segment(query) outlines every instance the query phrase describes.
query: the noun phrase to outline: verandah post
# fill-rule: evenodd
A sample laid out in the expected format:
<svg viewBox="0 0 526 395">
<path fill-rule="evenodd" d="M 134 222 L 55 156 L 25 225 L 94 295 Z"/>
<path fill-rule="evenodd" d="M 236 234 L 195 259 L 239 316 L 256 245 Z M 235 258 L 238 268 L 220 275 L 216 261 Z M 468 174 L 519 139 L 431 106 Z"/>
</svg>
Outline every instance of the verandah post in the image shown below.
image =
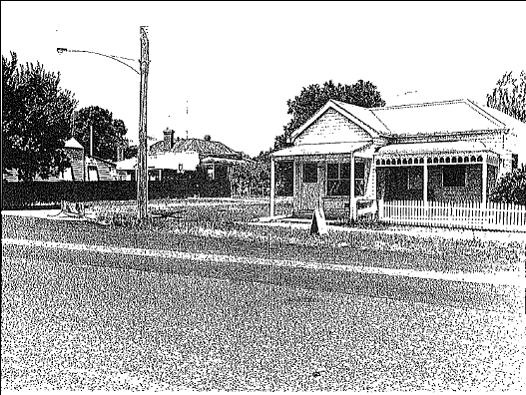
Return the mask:
<svg viewBox="0 0 526 395">
<path fill-rule="evenodd" d="M 424 157 L 423 176 L 423 194 L 424 212 L 426 216 L 428 213 L 428 174 L 427 157 Z"/>
<path fill-rule="evenodd" d="M 355 189 L 355 177 L 354 170 L 355 172 L 354 160 L 354 156 L 352 152 L 351 151 L 350 162 L 350 193 L 349 202 L 350 218 L 351 222 L 355 220 L 356 218 L 356 210 Z"/>
<path fill-rule="evenodd" d="M 270 187 L 270 212 L 269 214 L 270 218 L 273 218 L 275 213 L 275 158 L 271 156 Z"/>
<path fill-rule="evenodd" d="M 488 171 L 487 162 L 487 154 L 483 154 L 482 171 L 482 205 L 486 210 L 487 200 L 487 175 Z"/>
</svg>

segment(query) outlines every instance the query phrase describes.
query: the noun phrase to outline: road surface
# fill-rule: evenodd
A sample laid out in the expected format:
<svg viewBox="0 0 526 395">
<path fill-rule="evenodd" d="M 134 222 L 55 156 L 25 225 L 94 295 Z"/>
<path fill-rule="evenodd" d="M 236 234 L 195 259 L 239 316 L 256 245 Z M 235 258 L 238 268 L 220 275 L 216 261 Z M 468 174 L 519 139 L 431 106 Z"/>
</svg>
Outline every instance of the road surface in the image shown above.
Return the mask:
<svg viewBox="0 0 526 395">
<path fill-rule="evenodd" d="M 184 275 L 164 270 L 139 270 L 116 266 L 107 255 L 63 250 L 45 254 L 33 246 L 33 254 L 22 254 L 20 249 L 2 247 L 2 389 L 119 390 L 123 389 L 212 390 L 390 390 L 519 390 L 525 387 L 525 352 L 524 314 L 517 311 L 496 311 L 447 305 L 434 296 L 428 304 L 409 297 L 376 297 L 254 282 L 241 278 L 209 278 L 197 273 Z"/>
</svg>

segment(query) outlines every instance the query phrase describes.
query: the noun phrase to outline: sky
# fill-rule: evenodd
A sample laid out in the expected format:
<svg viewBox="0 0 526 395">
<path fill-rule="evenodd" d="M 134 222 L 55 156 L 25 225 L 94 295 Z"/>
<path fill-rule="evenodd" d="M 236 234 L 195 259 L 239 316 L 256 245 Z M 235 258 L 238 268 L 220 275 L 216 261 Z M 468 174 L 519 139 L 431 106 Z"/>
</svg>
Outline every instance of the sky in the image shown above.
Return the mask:
<svg viewBox="0 0 526 395">
<path fill-rule="evenodd" d="M 130 141 L 138 142 L 140 76 L 117 62 L 97 55 L 82 53 L 57 53 L 56 47 L 91 51 L 136 59 L 140 57 L 140 25 L 148 26 L 150 58 L 147 127 L 149 136 L 161 140 L 165 127 L 173 128 L 177 136 L 202 137 L 206 134 L 236 150 L 255 155 L 271 147 L 290 117 L 287 113 L 287 100 L 296 97 L 304 86 L 332 80 L 336 83 L 352 84 L 361 79 L 373 82 L 389 105 L 468 97 L 481 105 L 504 72 L 526 70 L 525 25 L 526 2 L 465 2 L 437 3 L 397 2 L 246 2 L 3 2 L 1 6 L 1 50 L 3 57 L 15 50 L 20 62 L 41 62 L 48 71 L 60 72 L 62 87 L 75 93 L 79 108 L 95 105 L 106 108 L 126 124 Z M 138 60 L 131 64 L 138 69 Z"/>
</svg>

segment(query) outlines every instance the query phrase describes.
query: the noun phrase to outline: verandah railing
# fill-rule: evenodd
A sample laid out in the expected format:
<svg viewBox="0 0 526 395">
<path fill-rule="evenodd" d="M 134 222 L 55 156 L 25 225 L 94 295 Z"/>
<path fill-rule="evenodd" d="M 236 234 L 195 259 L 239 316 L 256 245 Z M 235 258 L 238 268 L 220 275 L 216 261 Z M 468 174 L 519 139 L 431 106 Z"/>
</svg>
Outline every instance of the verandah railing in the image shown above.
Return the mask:
<svg viewBox="0 0 526 395">
<path fill-rule="evenodd" d="M 480 202 L 450 203 L 452 202 L 429 201 L 426 207 L 423 201 L 402 200 L 404 201 L 389 201 L 379 203 L 379 219 L 384 222 L 394 224 L 438 226 L 458 228 L 503 230 L 518 231 L 526 231 L 526 206 L 512 204 L 488 202 L 485 206 Z"/>
</svg>

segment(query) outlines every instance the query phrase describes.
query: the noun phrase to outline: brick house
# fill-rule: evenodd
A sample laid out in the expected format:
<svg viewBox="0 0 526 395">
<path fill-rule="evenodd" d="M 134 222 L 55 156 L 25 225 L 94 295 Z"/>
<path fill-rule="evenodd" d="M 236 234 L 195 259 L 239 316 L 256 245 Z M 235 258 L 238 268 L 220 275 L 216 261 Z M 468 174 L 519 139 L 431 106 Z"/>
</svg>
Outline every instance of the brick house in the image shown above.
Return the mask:
<svg viewBox="0 0 526 395">
<path fill-rule="evenodd" d="M 346 217 L 357 218 L 357 208 L 383 200 L 408 200 L 462 202 L 476 201 L 485 203 L 499 176 L 517 166 L 526 163 L 526 125 L 498 111 L 477 104 L 469 100 L 464 99 L 437 102 L 374 108 L 364 108 L 337 101 L 331 100 L 291 136 L 293 146 L 271 153 L 271 217 L 274 212 L 275 161 L 292 161 L 294 174 L 293 209 L 295 217 L 310 215 L 315 208 L 322 207 L 328 218 Z"/>
</svg>

